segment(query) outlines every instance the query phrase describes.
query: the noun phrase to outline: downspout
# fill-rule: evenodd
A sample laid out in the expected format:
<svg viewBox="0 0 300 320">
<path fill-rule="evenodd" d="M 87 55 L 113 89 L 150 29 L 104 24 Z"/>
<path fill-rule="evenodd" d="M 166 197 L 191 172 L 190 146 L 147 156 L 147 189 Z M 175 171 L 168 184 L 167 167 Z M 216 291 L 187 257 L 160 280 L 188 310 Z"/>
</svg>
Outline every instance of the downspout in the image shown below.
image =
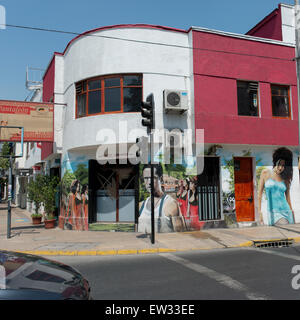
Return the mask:
<svg viewBox="0 0 300 320">
<path fill-rule="evenodd" d="M 300 127 L 299 123 L 300 119 L 300 111 L 299 107 L 300 91 L 299 87 L 300 83 L 299 79 L 300 73 L 300 47 L 299 43 L 300 37 L 300 13 L 299 0 L 295 0 L 294 10 L 295 12 L 295 44 L 296 64 L 297 82 L 297 86 L 298 106 L 298 134 L 298 150 L 300 153 Z"/>
</svg>

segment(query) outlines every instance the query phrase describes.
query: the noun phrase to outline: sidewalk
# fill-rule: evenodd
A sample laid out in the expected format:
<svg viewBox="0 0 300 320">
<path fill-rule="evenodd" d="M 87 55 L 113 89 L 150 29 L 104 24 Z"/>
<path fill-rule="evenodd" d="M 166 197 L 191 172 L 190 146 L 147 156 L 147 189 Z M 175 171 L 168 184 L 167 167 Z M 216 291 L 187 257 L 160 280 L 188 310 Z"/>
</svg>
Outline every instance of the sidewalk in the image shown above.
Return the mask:
<svg viewBox="0 0 300 320">
<path fill-rule="evenodd" d="M 300 224 L 290 225 L 281 227 L 259 226 L 255 227 L 227 229 L 222 228 L 180 233 L 165 233 L 155 234 L 155 244 L 151 244 L 150 237 L 140 233 L 128 232 L 84 231 L 80 231 L 62 230 L 57 227 L 54 229 L 45 229 L 43 224 L 36 226 L 32 225 L 30 213 L 12 205 L 11 238 L 7 240 L 7 204 L 3 203 L 0 206 L 0 249 L 5 250 L 19 251 L 32 254 L 45 255 L 105 255 L 128 254 L 138 254 L 181 251 L 198 250 L 207 250 L 225 248 L 242 247 L 253 246 L 254 241 L 286 240 L 290 240 L 294 242 L 300 242 Z"/>
</svg>

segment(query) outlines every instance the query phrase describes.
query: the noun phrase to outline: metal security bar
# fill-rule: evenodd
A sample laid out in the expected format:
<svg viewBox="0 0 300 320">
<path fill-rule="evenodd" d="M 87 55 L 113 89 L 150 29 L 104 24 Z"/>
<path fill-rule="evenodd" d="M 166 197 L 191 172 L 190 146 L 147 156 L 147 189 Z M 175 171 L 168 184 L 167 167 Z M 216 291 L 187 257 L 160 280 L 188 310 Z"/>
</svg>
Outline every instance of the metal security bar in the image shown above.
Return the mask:
<svg viewBox="0 0 300 320">
<path fill-rule="evenodd" d="M 219 202 L 220 196 L 219 187 L 215 185 L 214 186 L 210 185 L 206 186 L 199 186 L 198 189 L 198 197 L 199 215 L 199 219 L 200 221 L 211 220 L 217 220 L 221 218 L 220 213 L 220 200 Z"/>
</svg>

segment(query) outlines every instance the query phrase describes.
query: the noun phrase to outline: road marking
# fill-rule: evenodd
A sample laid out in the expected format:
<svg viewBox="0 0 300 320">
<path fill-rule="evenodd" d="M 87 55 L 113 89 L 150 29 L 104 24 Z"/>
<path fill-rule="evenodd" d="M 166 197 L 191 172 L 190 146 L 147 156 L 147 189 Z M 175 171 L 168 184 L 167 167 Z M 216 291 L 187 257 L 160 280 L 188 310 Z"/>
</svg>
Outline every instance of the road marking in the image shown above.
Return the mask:
<svg viewBox="0 0 300 320">
<path fill-rule="evenodd" d="M 219 283 L 232 289 L 244 293 L 246 297 L 250 300 L 270 300 L 267 296 L 256 292 L 252 292 L 249 288 L 238 281 L 228 276 L 215 271 L 202 265 L 194 263 L 170 253 L 164 253 L 160 255 L 168 259 L 178 263 L 192 270 L 202 274 L 218 282 Z"/>
<path fill-rule="evenodd" d="M 290 254 L 274 251 L 270 251 L 265 249 L 255 248 L 248 248 L 248 250 L 254 250 L 254 251 L 266 253 L 275 255 L 295 260 L 299 260 L 300 262 L 300 256 Z"/>
</svg>

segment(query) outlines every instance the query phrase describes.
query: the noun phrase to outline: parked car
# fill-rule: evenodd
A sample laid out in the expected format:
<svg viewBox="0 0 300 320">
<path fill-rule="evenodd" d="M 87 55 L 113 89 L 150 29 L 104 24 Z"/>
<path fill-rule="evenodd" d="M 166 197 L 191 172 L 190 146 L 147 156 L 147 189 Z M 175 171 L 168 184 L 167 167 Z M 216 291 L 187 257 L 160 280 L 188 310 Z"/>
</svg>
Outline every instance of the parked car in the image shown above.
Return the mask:
<svg viewBox="0 0 300 320">
<path fill-rule="evenodd" d="M 62 263 L 54 261 L 38 256 L 8 251 L 0 250 L 0 300 L 87 300 L 91 299 L 89 283 L 78 271 L 71 267 Z"/>
</svg>

